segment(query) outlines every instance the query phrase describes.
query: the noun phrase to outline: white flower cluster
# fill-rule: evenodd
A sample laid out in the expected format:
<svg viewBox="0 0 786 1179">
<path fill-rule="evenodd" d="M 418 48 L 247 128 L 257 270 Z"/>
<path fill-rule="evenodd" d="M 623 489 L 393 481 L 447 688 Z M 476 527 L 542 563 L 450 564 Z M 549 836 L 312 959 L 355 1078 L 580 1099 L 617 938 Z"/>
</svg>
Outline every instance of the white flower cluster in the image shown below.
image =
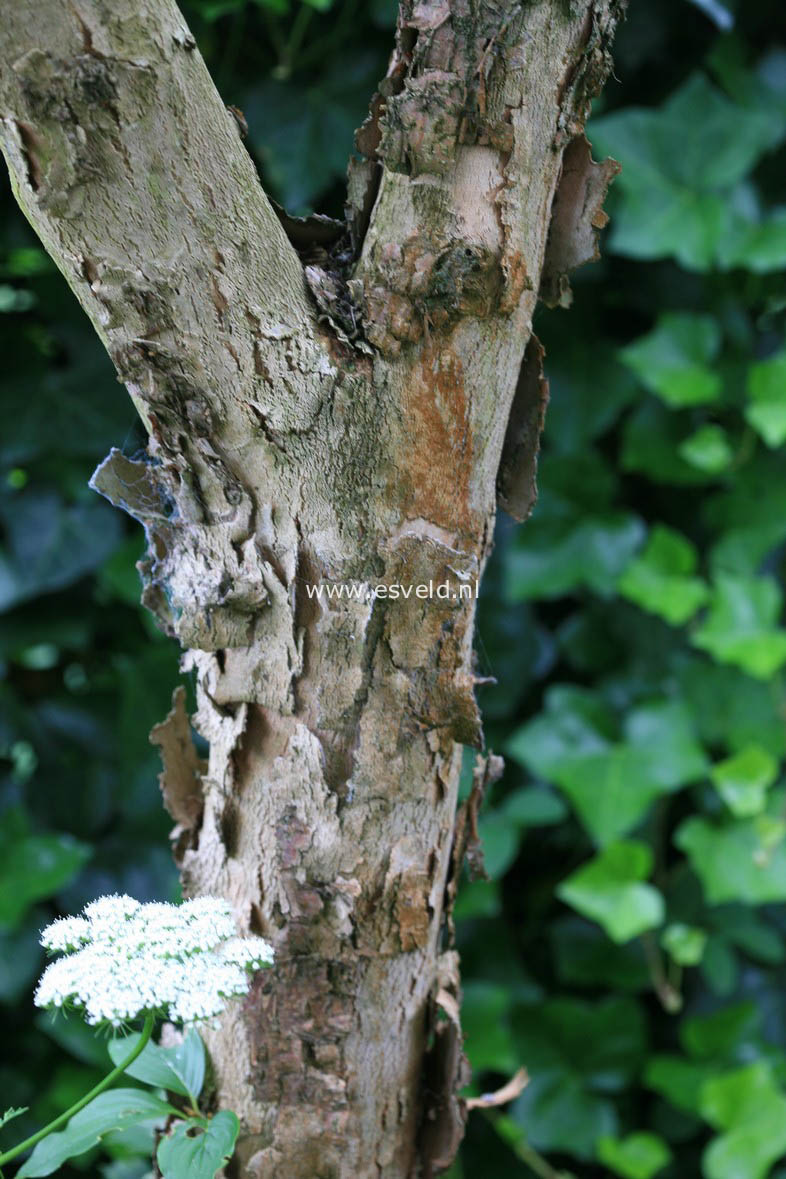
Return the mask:
<svg viewBox="0 0 786 1179">
<path fill-rule="evenodd" d="M 262 937 L 239 937 L 228 903 L 217 897 L 202 897 L 177 905 L 158 903 L 141 904 L 127 896 L 105 896 L 86 906 L 83 916 L 62 918 L 43 930 L 40 943 L 51 951 L 66 953 L 47 967 L 35 993 L 35 1003 L 42 1008 L 72 1005 L 81 1009 L 88 1024 L 110 1023 L 117 1026 L 153 1010 L 177 1024 L 216 1017 L 229 999 L 248 993 L 251 972 L 273 963 L 273 949 Z"/>
</svg>

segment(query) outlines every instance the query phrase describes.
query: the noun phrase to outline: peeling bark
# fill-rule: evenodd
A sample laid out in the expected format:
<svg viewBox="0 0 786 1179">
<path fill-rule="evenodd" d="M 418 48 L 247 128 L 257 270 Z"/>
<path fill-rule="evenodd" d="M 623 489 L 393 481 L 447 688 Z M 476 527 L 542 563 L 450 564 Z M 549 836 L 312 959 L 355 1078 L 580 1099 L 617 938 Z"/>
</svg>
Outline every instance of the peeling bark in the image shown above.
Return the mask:
<svg viewBox="0 0 786 1179">
<path fill-rule="evenodd" d="M 545 350 L 533 332 L 529 339 L 522 363 L 510 413 L 497 480 L 498 502 L 516 521 L 523 522 L 529 517 L 537 498 L 536 479 L 540 437 L 544 427 L 549 395 L 549 385 L 544 373 Z"/>
<path fill-rule="evenodd" d="M 190 724 L 185 706 L 186 690 L 180 685 L 173 692 L 172 709 L 164 721 L 154 726 L 150 734 L 150 742 L 159 748 L 163 765 L 159 780 L 165 808 L 177 824 L 171 833 L 175 862 L 182 865 L 184 850 L 192 845 L 201 825 L 204 806 L 202 778 L 207 768 L 206 762 L 198 756 L 192 740 Z"/>
<path fill-rule="evenodd" d="M 540 297 L 549 306 L 569 306 L 572 300 L 568 277 L 569 272 L 585 264 L 599 259 L 599 236 L 609 219 L 602 207 L 610 184 L 621 169 L 620 163 L 610 158 L 598 164 L 592 160 L 590 144 L 583 133 L 571 140 L 563 154 L 560 179 L 553 203 L 545 258 L 541 274 Z"/>
<path fill-rule="evenodd" d="M 279 216 L 263 193 L 232 114 L 224 108 L 173 0 L 44 0 L 34 9 L 9 7 L 0 32 L 0 135 L 18 201 L 93 322 L 150 433 L 147 458 L 133 462 L 114 451 L 96 473 L 93 486 L 142 521 L 148 538 L 143 600 L 184 648 L 197 682 L 196 728 L 210 744 L 207 766 L 197 764 L 180 699 L 152 738 L 164 751 L 164 798 L 179 826 L 176 845 L 187 893 L 216 892 L 231 899 L 240 925 L 271 938 L 278 960 L 210 1038 L 218 1103 L 238 1110 L 243 1126 L 233 1172 L 246 1179 L 408 1179 L 447 1167 L 460 1139 L 464 1116 L 457 959 L 442 937 L 471 814 L 454 830 L 462 745 L 482 743 L 472 655 L 473 600 L 460 592 L 480 577 L 491 545 L 498 472 L 543 271 L 555 194 L 558 225 L 551 234 L 551 287 L 587 248 L 586 215 L 596 228 L 601 190 L 579 140 L 590 99 L 605 79 L 619 0 L 548 0 L 507 8 L 493 0 L 402 0 L 395 48 L 351 165 L 347 227 Z M 500 485 L 505 503 L 530 496 L 544 398 L 528 375 L 513 412 Z M 344 580 L 359 587 L 447 583 L 447 598 L 315 598 L 315 587 Z"/>
</svg>

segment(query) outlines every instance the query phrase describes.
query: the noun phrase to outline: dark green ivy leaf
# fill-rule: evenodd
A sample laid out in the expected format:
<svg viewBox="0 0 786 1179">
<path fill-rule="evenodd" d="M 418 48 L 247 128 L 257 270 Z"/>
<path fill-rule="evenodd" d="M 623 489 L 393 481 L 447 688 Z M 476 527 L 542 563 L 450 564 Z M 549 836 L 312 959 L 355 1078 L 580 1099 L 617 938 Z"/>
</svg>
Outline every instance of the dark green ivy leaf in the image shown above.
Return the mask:
<svg viewBox="0 0 786 1179">
<path fill-rule="evenodd" d="M 228 1163 L 232 1155 L 239 1128 L 239 1120 L 232 1111 L 221 1111 L 209 1119 L 192 1119 L 176 1122 L 174 1130 L 160 1140 L 156 1157 L 164 1179 L 213 1179 L 217 1172 Z"/>
</svg>

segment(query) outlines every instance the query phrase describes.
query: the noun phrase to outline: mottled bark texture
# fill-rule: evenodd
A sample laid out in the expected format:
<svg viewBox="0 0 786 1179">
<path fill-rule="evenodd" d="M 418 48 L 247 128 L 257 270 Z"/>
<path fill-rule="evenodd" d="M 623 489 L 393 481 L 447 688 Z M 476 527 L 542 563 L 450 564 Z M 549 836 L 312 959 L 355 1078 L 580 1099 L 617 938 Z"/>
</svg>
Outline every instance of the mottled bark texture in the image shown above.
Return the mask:
<svg viewBox="0 0 786 1179">
<path fill-rule="evenodd" d="M 457 785 L 463 745 L 481 745 L 472 656 L 473 600 L 312 600 L 308 588 L 322 582 L 474 584 L 489 553 L 498 483 L 506 508 L 523 517 L 533 501 L 534 460 L 546 397 L 537 342 L 526 353 L 536 299 L 567 302 L 566 270 L 594 254 L 602 196 L 613 169 L 592 164 L 582 130 L 591 97 L 606 77 L 619 0 L 403 0 L 392 63 L 358 135 L 346 226 L 281 219 L 264 195 L 232 114 L 226 111 L 173 0 L 41 0 L 5 5 L 0 36 L 2 142 L 18 201 L 90 317 L 150 433 L 147 459 L 131 461 L 115 450 L 95 474 L 95 487 L 144 523 L 150 545 L 142 569 L 145 602 L 184 648 L 198 687 L 195 727 L 210 743 L 207 765 L 194 754 L 181 698 L 153 735 L 164 755 L 163 787 L 186 891 L 220 893 L 232 901 L 240 924 L 273 940 L 278 962 L 210 1038 L 218 1103 L 237 1109 L 243 1126 L 234 1172 L 250 1179 L 404 1179 L 435 1174 L 450 1161 L 463 1128 L 457 963 L 446 928 L 464 841 L 474 828 L 474 814 L 462 814 L 455 848 Z M 474 804 L 492 766 L 479 772 Z"/>
</svg>

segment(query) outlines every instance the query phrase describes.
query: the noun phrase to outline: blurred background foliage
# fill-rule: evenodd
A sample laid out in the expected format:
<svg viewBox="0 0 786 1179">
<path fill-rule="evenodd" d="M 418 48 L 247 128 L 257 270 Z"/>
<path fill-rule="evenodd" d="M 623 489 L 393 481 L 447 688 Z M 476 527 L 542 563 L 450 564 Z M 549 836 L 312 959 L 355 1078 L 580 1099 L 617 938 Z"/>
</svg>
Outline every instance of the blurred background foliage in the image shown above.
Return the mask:
<svg viewBox="0 0 786 1179">
<path fill-rule="evenodd" d="M 498 680 L 480 690 L 488 743 L 508 760 L 480 819 L 489 878 L 465 882 L 456 913 L 465 984 L 464 1019 L 476 1093 L 495 1088 L 524 1064 L 532 1079 L 511 1107 L 474 1114 L 452 1179 L 578 1176 L 752 1178 L 786 1175 L 786 721 L 782 580 L 786 534 L 786 299 L 782 271 L 786 257 L 786 54 L 777 39 L 778 5 L 767 0 L 634 0 L 615 49 L 615 71 L 588 129 L 597 156 L 612 153 L 625 167 L 611 194 L 603 261 L 577 274 L 571 311 L 538 311 L 534 327 L 545 343 L 552 394 L 533 518 L 523 529 L 502 517 L 481 603 L 477 645 L 479 671 Z M 36 931 L 53 916 L 115 889 L 146 899 L 177 895 L 148 729 L 165 715 L 178 673 L 178 654 L 138 605 L 139 529 L 86 489 L 91 471 L 113 444 L 133 453 L 144 443 L 132 410 L 80 309 L 18 213 L 5 186 L 0 227 L 0 343 L 4 360 L 0 446 L 0 1019 L 5 1052 L 0 1091 L 33 1111 L 3 1136 L 9 1144 L 88 1088 L 106 1064 L 106 1048 L 80 1029 L 33 1012 L 30 990 L 42 966 Z M 375 83 L 383 75 L 395 17 L 394 0 L 191 0 L 184 8 L 225 100 L 246 112 L 250 145 L 268 190 L 291 211 L 341 212 L 346 155 Z M 143 1128 L 60 1173 L 136 1179 L 148 1173 L 149 1131 Z"/>
</svg>

